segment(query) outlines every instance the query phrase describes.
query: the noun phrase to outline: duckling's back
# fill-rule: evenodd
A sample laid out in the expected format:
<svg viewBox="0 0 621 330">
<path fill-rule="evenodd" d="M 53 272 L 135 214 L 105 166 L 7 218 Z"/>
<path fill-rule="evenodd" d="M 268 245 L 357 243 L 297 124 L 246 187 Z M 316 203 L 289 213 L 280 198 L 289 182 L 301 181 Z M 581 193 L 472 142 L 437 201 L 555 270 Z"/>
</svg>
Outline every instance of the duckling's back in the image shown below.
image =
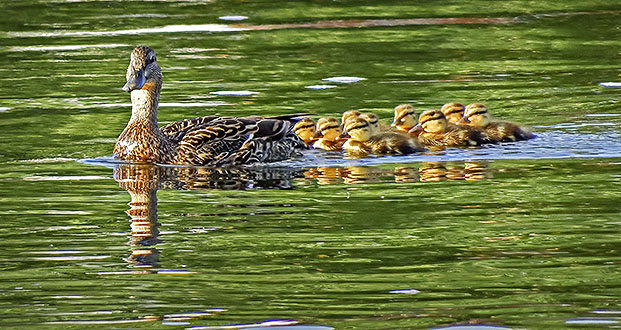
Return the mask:
<svg viewBox="0 0 621 330">
<path fill-rule="evenodd" d="M 484 129 L 485 133 L 492 139 L 496 141 L 502 142 L 506 142 L 521 141 L 530 139 L 535 136 L 527 129 L 521 127 L 515 123 L 499 121 L 495 121 L 488 124 Z"/>
<path fill-rule="evenodd" d="M 367 143 L 373 154 L 409 154 L 422 151 L 424 149 L 417 145 L 413 139 L 405 135 L 394 132 L 385 132 L 372 136 Z"/>
</svg>

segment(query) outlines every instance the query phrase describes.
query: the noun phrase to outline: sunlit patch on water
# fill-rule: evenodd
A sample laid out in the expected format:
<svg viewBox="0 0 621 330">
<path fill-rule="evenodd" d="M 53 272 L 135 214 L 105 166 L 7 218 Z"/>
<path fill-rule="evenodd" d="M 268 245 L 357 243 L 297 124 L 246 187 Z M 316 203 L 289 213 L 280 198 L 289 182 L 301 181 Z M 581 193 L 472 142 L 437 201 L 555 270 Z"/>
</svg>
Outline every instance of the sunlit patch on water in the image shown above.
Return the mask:
<svg viewBox="0 0 621 330">
<path fill-rule="evenodd" d="M 570 319 L 565 321 L 566 324 L 591 325 L 608 324 L 618 324 L 619 320 L 615 319 L 605 318 L 577 318 L 575 319 Z"/>
<path fill-rule="evenodd" d="M 228 25 L 216 24 L 199 24 L 195 25 L 169 25 L 160 27 L 136 29 L 119 30 L 113 31 L 64 31 L 42 32 L 9 32 L 8 35 L 12 37 L 22 38 L 25 37 L 81 37 L 104 36 L 136 35 L 141 34 L 164 33 L 197 32 L 230 32 L 243 31 L 248 29 L 237 27 L 233 27 Z"/>
<path fill-rule="evenodd" d="M 17 46 L 9 48 L 9 51 L 15 52 L 36 51 L 63 51 L 80 50 L 93 48 L 97 49 L 104 48 L 110 48 L 129 47 L 129 44 L 95 44 L 91 45 L 70 45 L 48 46 Z"/>
<path fill-rule="evenodd" d="M 239 16 L 230 15 L 232 16 L 222 16 L 218 17 L 218 19 L 226 21 L 240 21 L 248 19 L 248 17 L 246 16 L 237 15 Z"/>
<path fill-rule="evenodd" d="M 325 81 L 336 83 L 343 83 L 345 84 L 359 82 L 359 81 L 366 80 L 366 78 L 358 77 L 338 76 L 340 77 L 332 77 L 321 79 Z"/>
<path fill-rule="evenodd" d="M 305 86 L 306 89 L 329 89 L 337 87 L 338 86 L 332 85 L 308 85 L 310 86 Z"/>
<path fill-rule="evenodd" d="M 511 328 L 499 326 L 484 325 L 476 324 L 469 324 L 467 325 L 459 325 L 440 327 L 436 327 L 430 329 L 434 330 L 510 330 Z"/>
<path fill-rule="evenodd" d="M 209 93 L 213 95 L 226 96 L 248 96 L 258 94 L 258 92 L 243 90 L 239 90 L 241 91 L 214 91 Z"/>
</svg>

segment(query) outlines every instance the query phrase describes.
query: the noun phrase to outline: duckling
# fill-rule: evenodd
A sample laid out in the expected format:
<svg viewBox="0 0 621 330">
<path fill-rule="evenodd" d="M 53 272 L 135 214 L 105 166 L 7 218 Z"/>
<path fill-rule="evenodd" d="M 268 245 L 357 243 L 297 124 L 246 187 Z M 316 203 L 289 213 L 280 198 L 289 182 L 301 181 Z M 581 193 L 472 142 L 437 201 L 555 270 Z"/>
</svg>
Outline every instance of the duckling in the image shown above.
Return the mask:
<svg viewBox="0 0 621 330">
<path fill-rule="evenodd" d="M 370 113 L 361 113 L 360 117 L 368 122 L 371 129 L 371 134 L 374 135 L 379 134 L 382 130 L 380 126 L 379 119 L 376 114 Z"/>
<path fill-rule="evenodd" d="M 353 118 L 358 118 L 361 114 L 361 112 L 356 110 L 347 110 L 349 111 L 345 111 L 342 115 L 341 122 L 343 127 L 345 125 L 347 121 Z"/>
<path fill-rule="evenodd" d="M 417 125 L 417 119 L 413 108 L 411 104 L 400 104 L 394 108 L 394 118 L 393 122 L 390 126 L 400 131 L 408 131 Z"/>
<path fill-rule="evenodd" d="M 525 140 L 534 138 L 534 134 L 528 128 L 522 127 L 514 123 L 501 121 L 492 121 L 489 113 L 484 105 L 479 103 L 476 103 L 467 105 L 464 111 L 464 115 L 462 119 L 459 123 L 461 125 L 468 125 L 482 130 L 493 140 L 501 142 L 509 142 Z"/>
<path fill-rule="evenodd" d="M 340 151 L 344 141 L 344 140 L 337 139 L 341 133 L 341 126 L 336 118 L 328 117 L 318 119 L 316 127 L 316 133 L 315 135 L 318 139 L 312 144 L 313 148 L 317 149 L 321 149 L 329 151 Z"/>
<path fill-rule="evenodd" d="M 457 125 L 457 124 L 461 119 L 463 117 L 464 107 L 461 103 L 450 102 L 443 105 L 441 109 L 442 112 L 445 116 L 447 120 L 450 124 Z"/>
<path fill-rule="evenodd" d="M 288 159 L 297 153 L 297 149 L 303 148 L 304 144 L 292 130 L 295 120 L 294 116 L 285 116 L 266 118 L 256 116 L 241 118 L 209 116 L 183 120 L 158 128 L 157 123 L 157 110 L 162 82 L 161 70 L 156 61 L 155 51 L 148 46 L 138 46 L 132 51 L 126 75 L 126 83 L 121 90 L 131 93 L 132 115 L 127 125 L 118 138 L 114 148 L 114 158 L 133 162 L 220 166 L 227 165 L 239 165 Z"/>
<path fill-rule="evenodd" d="M 316 132 L 315 123 L 310 117 L 304 117 L 295 124 L 292 130 L 298 137 L 308 145 L 312 145 L 315 140 L 314 136 Z"/>
<path fill-rule="evenodd" d="M 462 126 L 458 126 L 449 124 L 444 115 L 440 110 L 427 110 L 422 113 L 419 118 L 419 124 L 414 128 L 409 131 L 417 138 L 418 142 L 425 146 L 445 147 L 454 146 L 476 146 L 489 142 L 481 131 L 470 129 L 466 129 Z"/>
<path fill-rule="evenodd" d="M 341 137 L 347 136 L 350 138 L 343 144 L 343 148 L 347 153 L 356 155 L 377 154 L 408 154 L 423 150 L 412 138 L 395 132 L 384 132 L 376 135 L 372 135 L 372 129 L 367 121 L 361 118 L 356 118 L 348 121 L 345 125 L 345 132 L 341 134 Z"/>
</svg>

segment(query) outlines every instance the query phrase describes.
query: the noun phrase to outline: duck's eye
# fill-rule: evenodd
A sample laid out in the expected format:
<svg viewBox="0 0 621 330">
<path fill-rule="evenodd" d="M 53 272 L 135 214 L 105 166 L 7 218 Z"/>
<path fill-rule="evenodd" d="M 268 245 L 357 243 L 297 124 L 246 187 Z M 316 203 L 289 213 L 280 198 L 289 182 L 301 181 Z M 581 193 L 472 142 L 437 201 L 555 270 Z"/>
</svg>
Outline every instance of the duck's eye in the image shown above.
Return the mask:
<svg viewBox="0 0 621 330">
<path fill-rule="evenodd" d="M 149 64 L 156 61 L 156 57 L 154 55 L 152 56 L 147 57 L 147 64 Z"/>
</svg>

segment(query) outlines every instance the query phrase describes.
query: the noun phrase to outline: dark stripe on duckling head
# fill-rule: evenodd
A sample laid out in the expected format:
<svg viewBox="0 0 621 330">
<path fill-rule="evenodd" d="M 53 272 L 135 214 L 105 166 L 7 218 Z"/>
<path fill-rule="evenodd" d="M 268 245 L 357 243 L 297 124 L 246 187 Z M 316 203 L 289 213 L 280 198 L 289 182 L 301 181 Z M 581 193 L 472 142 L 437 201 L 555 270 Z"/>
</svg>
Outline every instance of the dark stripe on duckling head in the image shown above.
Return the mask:
<svg viewBox="0 0 621 330">
<path fill-rule="evenodd" d="M 331 125 L 329 126 L 324 126 L 319 128 L 319 131 L 325 131 L 331 129 L 336 129 L 340 128 L 340 125 Z"/>
<path fill-rule="evenodd" d="M 464 107 L 462 104 L 456 103 L 446 103 L 442 108 L 442 112 L 446 115 L 455 113 L 462 112 L 464 111 Z"/>
<path fill-rule="evenodd" d="M 296 125 L 293 130 L 295 132 L 299 131 L 300 130 L 307 129 L 311 128 L 315 126 L 314 124 L 308 124 L 304 125 Z"/>
<path fill-rule="evenodd" d="M 432 120 L 436 120 L 440 119 L 445 118 L 444 114 L 441 113 L 443 112 L 437 111 L 434 111 L 430 112 L 421 114 L 420 118 L 419 119 L 419 124 L 421 124 L 421 125 L 427 122 Z"/>
<path fill-rule="evenodd" d="M 415 115 L 414 111 L 406 111 L 408 112 L 401 113 L 397 118 L 395 121 L 398 122 L 400 121 L 405 117 L 409 115 Z"/>
</svg>

